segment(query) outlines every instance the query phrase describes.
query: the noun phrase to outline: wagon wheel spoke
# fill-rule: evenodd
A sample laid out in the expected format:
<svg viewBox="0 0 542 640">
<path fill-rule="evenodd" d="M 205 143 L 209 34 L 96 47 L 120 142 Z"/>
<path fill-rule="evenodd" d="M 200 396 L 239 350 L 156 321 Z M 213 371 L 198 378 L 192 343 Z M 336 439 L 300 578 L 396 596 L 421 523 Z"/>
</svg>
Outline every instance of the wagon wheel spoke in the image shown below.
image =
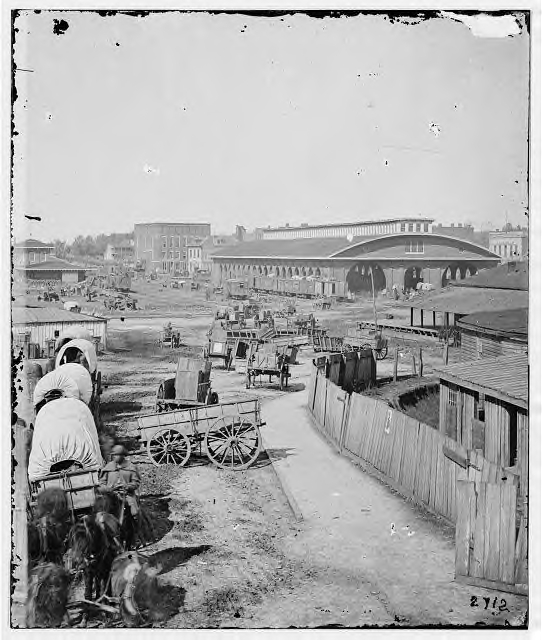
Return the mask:
<svg viewBox="0 0 542 640">
<path fill-rule="evenodd" d="M 187 462 L 191 453 L 191 445 L 188 437 L 175 429 L 169 428 L 165 428 L 155 433 L 147 443 L 147 449 L 149 457 L 156 466 L 163 464 L 175 464 L 183 467 Z"/>
<path fill-rule="evenodd" d="M 217 466 L 227 469 L 246 469 L 254 462 L 260 453 L 261 442 L 257 427 L 239 416 L 219 419 L 214 425 L 210 425 L 205 438 L 208 458 Z"/>
</svg>

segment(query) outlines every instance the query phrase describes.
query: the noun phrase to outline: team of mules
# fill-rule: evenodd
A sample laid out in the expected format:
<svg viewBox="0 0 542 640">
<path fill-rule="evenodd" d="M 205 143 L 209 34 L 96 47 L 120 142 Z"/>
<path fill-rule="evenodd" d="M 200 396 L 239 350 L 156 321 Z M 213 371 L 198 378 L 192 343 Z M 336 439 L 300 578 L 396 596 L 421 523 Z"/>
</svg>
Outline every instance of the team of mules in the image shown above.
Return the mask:
<svg viewBox="0 0 542 640">
<path fill-rule="evenodd" d="M 165 618 L 160 606 L 160 587 L 156 577 L 162 567 L 153 567 L 146 556 L 130 548 L 135 539 L 132 520 L 123 514 L 124 504 L 115 494 L 105 493 L 97 496 L 93 510 L 72 522 L 65 491 L 58 488 L 49 488 L 39 494 L 33 516 L 28 522 L 28 542 L 30 569 L 28 608 L 28 625 L 35 628 L 58 627 L 67 620 L 68 603 L 70 590 L 82 575 L 84 586 L 84 601 L 114 603 L 126 626 L 139 626 Z"/>
</svg>

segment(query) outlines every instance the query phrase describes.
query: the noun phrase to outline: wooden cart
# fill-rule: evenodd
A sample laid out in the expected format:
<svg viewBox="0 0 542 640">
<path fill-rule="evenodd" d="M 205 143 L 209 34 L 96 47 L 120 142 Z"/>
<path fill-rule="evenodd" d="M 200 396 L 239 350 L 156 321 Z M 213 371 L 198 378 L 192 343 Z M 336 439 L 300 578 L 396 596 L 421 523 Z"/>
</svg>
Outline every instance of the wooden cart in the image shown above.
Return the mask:
<svg viewBox="0 0 542 640">
<path fill-rule="evenodd" d="M 166 347 L 175 348 L 179 348 L 181 341 L 180 336 L 180 332 L 174 329 L 170 326 L 166 326 L 160 333 L 158 344 L 160 348 Z"/>
<path fill-rule="evenodd" d="M 205 454 L 214 465 L 226 469 L 239 470 L 249 468 L 259 456 L 262 447 L 260 429 L 262 425 L 260 403 L 258 399 L 251 399 L 206 406 L 198 406 L 192 408 L 148 415 L 138 418 L 137 437 L 154 465 L 159 466 L 166 464 L 172 464 L 183 466 L 187 463 L 192 453 L 196 449 Z"/>
<path fill-rule="evenodd" d="M 372 349 L 374 353 L 376 360 L 381 360 L 385 359 L 388 353 L 388 339 L 382 335 L 382 328 L 372 329 L 368 329 L 364 327 L 356 331 L 354 335 L 346 336 L 343 340 L 343 350 L 348 350 L 349 346 L 353 350 L 357 348 L 362 349 Z"/>
<path fill-rule="evenodd" d="M 211 362 L 205 358 L 194 358 L 182 357 L 178 359 L 176 376 L 160 383 L 157 391 L 155 408 L 158 412 L 174 410 L 203 405 L 218 404 L 218 395 L 212 391 L 210 378 L 211 370 Z"/>
<path fill-rule="evenodd" d="M 289 371 L 289 360 L 287 355 L 285 346 L 281 346 L 271 343 L 263 343 L 252 341 L 250 345 L 247 357 L 246 384 L 247 389 L 255 385 L 256 378 L 264 375 L 269 377 L 270 384 L 273 376 L 279 377 L 279 385 L 281 390 L 288 385 L 288 380 L 291 375 Z"/>
</svg>

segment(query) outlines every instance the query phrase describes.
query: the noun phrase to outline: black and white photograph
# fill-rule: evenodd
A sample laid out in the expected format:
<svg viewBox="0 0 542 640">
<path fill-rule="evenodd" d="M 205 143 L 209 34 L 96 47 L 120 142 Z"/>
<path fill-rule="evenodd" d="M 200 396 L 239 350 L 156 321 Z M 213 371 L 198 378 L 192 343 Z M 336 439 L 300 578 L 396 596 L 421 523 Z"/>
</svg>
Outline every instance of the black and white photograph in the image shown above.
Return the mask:
<svg viewBox="0 0 542 640">
<path fill-rule="evenodd" d="M 22 630 L 235 630 L 317 630 L 336 635 L 341 630 L 529 630 L 540 627 L 540 375 L 540 156 L 539 9 L 514 3 L 486 6 L 324 7 L 193 7 L 12 5 L 3 12 L 4 164 L 3 260 L 5 352 L 4 505 L 3 571 L 7 632 L 16 636 Z"/>
</svg>

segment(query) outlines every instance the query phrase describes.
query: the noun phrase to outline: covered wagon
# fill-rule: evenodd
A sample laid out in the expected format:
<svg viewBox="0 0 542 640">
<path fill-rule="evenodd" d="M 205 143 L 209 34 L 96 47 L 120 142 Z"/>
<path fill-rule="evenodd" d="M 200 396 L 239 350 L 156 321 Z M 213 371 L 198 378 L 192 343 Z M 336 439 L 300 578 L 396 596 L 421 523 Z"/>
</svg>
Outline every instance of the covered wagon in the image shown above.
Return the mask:
<svg viewBox="0 0 542 640">
<path fill-rule="evenodd" d="M 45 404 L 36 417 L 31 449 L 28 464 L 28 475 L 30 486 L 30 499 L 32 505 L 40 492 L 47 488 L 58 487 L 66 491 L 72 512 L 92 507 L 95 500 L 95 490 L 98 485 L 98 471 L 103 465 L 97 431 L 92 414 L 84 402 L 73 397 L 63 397 Z"/>
<path fill-rule="evenodd" d="M 93 414 L 97 425 L 100 426 L 100 415 L 99 411 L 100 401 L 100 396 L 102 391 L 101 380 L 101 374 L 98 370 L 98 362 L 95 348 L 92 343 L 85 339 L 78 338 L 65 343 L 60 349 L 57 354 L 55 364 L 55 370 L 62 365 L 70 363 L 76 363 L 81 365 L 87 369 L 90 375 L 92 382 L 92 396 L 89 403 L 89 407 Z"/>
</svg>

